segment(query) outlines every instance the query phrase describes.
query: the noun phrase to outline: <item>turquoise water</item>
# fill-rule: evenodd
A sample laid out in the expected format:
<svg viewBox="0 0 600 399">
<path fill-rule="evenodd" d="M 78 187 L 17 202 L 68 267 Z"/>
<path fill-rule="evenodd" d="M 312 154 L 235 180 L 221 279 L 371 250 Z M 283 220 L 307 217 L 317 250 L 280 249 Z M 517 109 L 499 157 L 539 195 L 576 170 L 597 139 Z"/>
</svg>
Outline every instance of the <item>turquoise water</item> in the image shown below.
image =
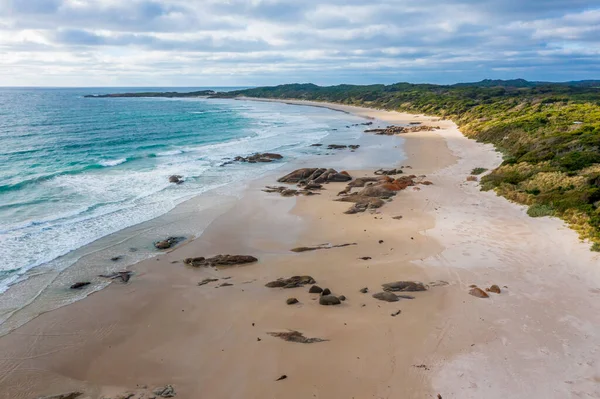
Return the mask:
<svg viewBox="0 0 600 399">
<path fill-rule="evenodd" d="M 355 117 L 318 108 L 288 106 L 284 104 L 200 99 L 146 99 L 142 98 L 98 99 L 82 98 L 87 94 L 153 89 L 33 89 L 1 88 L 0 93 L 0 268 L 0 293 L 16 282 L 30 269 L 53 262 L 70 252 L 107 235 L 166 213 L 185 200 L 213 188 L 243 182 L 282 164 L 237 164 L 221 166 L 225 159 L 262 151 L 279 152 L 289 160 L 316 151 L 310 144 L 318 142 L 335 130 L 349 137 L 360 133 L 360 128 L 347 128 L 348 123 L 361 121 Z M 183 175 L 186 183 L 179 185 L 169 184 L 168 177 L 173 174 Z"/>
</svg>

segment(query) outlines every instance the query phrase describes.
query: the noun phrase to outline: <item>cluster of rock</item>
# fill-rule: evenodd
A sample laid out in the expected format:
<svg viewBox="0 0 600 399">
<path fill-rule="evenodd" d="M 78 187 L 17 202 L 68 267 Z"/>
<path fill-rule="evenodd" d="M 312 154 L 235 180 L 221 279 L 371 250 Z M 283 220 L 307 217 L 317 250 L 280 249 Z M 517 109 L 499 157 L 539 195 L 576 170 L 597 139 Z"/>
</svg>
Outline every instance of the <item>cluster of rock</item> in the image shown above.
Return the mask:
<svg viewBox="0 0 600 399">
<path fill-rule="evenodd" d="M 394 135 L 399 134 L 416 132 L 425 131 L 432 131 L 441 128 L 437 126 L 419 125 L 405 126 L 388 126 L 385 128 L 368 129 L 363 132 L 368 133 L 373 133 L 379 135 Z"/>
<path fill-rule="evenodd" d="M 302 185 L 319 184 L 331 182 L 344 182 L 352 180 L 352 177 L 346 171 L 338 172 L 334 169 L 318 168 L 301 168 L 303 169 L 298 169 L 278 179 L 278 182 L 283 183 L 296 183 Z"/>
<path fill-rule="evenodd" d="M 388 170 L 384 169 L 380 169 L 375 171 L 374 174 L 379 176 L 380 175 L 394 175 L 401 174 L 404 172 L 400 169 L 394 169 L 389 169 Z"/>
<path fill-rule="evenodd" d="M 485 289 L 485 291 L 475 285 L 470 285 L 471 288 L 469 292 L 470 295 L 480 298 L 489 298 L 489 296 L 487 292 L 492 292 L 497 294 L 501 294 L 501 290 L 499 286 L 495 284 Z"/>
<path fill-rule="evenodd" d="M 389 302 L 396 302 L 402 299 L 414 299 L 414 297 L 407 295 L 398 295 L 393 292 L 409 292 L 426 291 L 427 287 L 423 283 L 411 281 L 398 281 L 396 282 L 382 284 L 383 291 L 373 294 L 373 298 L 384 301 Z"/>
<path fill-rule="evenodd" d="M 385 200 L 395 196 L 397 192 L 419 183 L 422 184 L 430 184 L 432 183 L 419 180 L 415 175 L 404 176 L 396 179 L 391 178 L 388 174 L 383 173 L 379 176 L 375 177 L 364 177 L 358 178 L 348 184 L 346 189 L 337 194 L 341 197 L 335 201 L 344 202 L 351 202 L 355 204 L 344 213 L 349 214 L 353 214 L 365 211 L 369 209 L 377 209 L 385 204 Z M 363 188 L 357 192 L 352 192 L 352 188 Z"/>
<path fill-rule="evenodd" d="M 234 158 L 234 161 L 242 162 L 255 163 L 259 162 L 266 163 L 271 162 L 275 160 L 279 160 L 283 158 L 283 156 L 279 154 L 273 153 L 256 153 L 252 155 L 247 157 L 238 156 Z"/>
<path fill-rule="evenodd" d="M 168 237 L 167 239 L 159 241 L 154 243 L 155 248 L 159 249 L 160 250 L 165 250 L 170 248 L 185 240 L 185 237 Z"/>
<path fill-rule="evenodd" d="M 252 256 L 246 255 L 219 255 L 209 258 L 202 257 L 188 258 L 184 259 L 184 264 L 195 267 L 206 267 L 213 266 L 211 267 L 222 266 L 228 266 L 244 264 L 253 263 L 258 261 L 258 259 Z"/>
</svg>

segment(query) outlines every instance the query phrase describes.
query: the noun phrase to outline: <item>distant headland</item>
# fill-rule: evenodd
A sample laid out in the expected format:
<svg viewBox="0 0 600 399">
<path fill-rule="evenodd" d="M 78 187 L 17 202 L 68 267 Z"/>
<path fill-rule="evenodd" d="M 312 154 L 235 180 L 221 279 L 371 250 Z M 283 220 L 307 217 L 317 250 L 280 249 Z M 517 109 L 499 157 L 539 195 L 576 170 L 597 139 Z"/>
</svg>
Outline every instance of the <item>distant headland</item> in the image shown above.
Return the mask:
<svg viewBox="0 0 600 399">
<path fill-rule="evenodd" d="M 187 92 L 183 93 L 179 92 L 139 92 L 106 94 L 90 95 L 86 95 L 83 97 L 90 98 L 120 98 L 139 97 L 166 98 L 176 98 L 197 97 L 201 97 L 214 95 L 217 93 L 212 90 L 203 90 L 201 91 Z"/>
</svg>

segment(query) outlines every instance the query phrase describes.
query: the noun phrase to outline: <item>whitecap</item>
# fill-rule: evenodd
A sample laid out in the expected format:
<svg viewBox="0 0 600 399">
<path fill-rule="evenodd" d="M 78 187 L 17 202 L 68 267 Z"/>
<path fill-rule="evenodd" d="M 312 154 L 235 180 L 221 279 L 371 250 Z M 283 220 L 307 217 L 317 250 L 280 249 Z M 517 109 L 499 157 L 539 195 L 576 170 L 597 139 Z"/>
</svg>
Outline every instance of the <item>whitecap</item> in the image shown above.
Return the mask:
<svg viewBox="0 0 600 399">
<path fill-rule="evenodd" d="M 103 161 L 99 162 L 99 165 L 106 167 L 116 166 L 124 163 L 128 161 L 127 160 L 126 158 L 119 158 L 121 159 L 116 159 Z"/>
</svg>

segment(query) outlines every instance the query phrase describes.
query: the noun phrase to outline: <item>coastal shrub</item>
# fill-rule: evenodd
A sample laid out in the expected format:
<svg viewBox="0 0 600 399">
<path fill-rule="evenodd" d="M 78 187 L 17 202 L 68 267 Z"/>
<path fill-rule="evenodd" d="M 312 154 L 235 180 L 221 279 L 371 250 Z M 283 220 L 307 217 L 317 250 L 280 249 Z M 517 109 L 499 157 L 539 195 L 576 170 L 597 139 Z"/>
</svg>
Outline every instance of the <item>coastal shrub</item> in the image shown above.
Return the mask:
<svg viewBox="0 0 600 399">
<path fill-rule="evenodd" d="M 596 252 L 600 252 L 600 243 L 598 242 L 594 242 L 591 247 L 590 250 Z"/>
<path fill-rule="evenodd" d="M 537 217 L 552 216 L 554 215 L 554 211 L 550 206 L 542 204 L 535 204 L 533 205 L 532 205 L 528 208 L 527 213 L 530 217 Z"/>
<path fill-rule="evenodd" d="M 471 172 L 471 175 L 479 175 L 487 171 L 487 169 L 482 167 L 476 167 L 478 168 L 474 168 Z"/>
</svg>

